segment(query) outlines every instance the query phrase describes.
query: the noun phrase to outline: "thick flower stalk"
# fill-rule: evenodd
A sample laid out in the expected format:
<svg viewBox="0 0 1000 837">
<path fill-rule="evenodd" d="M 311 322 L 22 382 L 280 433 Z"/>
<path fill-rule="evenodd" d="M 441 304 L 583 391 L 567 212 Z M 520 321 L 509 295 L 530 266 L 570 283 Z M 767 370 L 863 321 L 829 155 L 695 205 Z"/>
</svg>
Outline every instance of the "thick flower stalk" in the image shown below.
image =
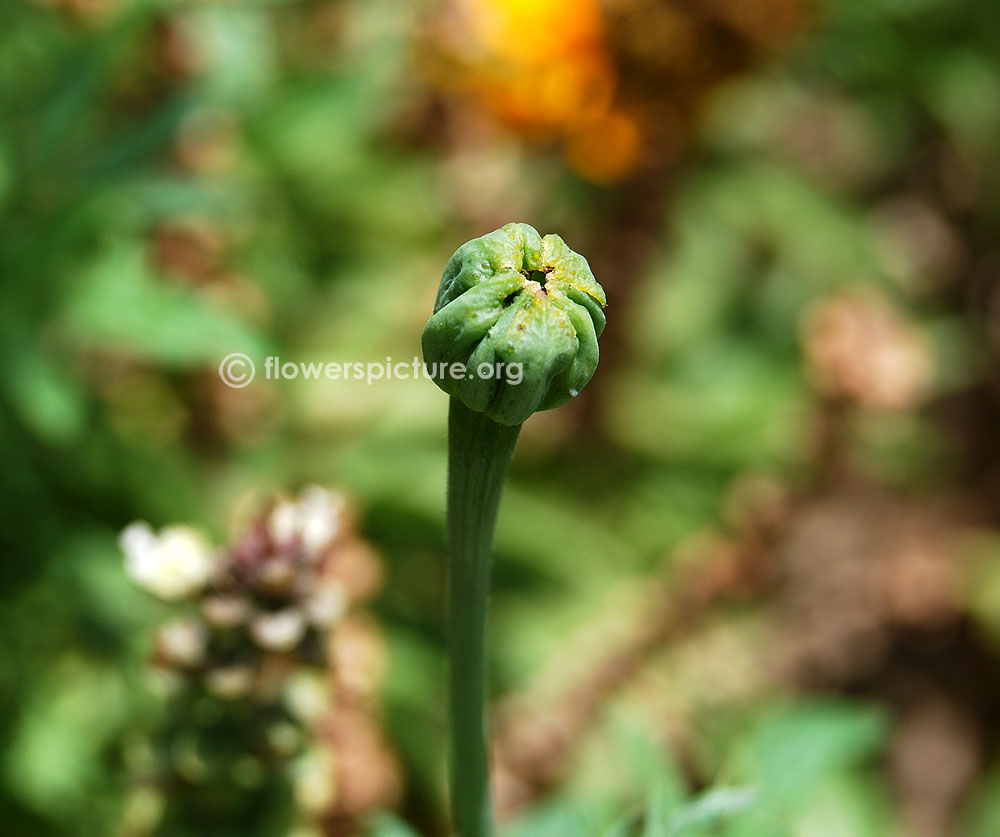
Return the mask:
<svg viewBox="0 0 1000 837">
<path fill-rule="evenodd" d="M 585 260 L 555 235 L 542 237 L 527 224 L 510 224 L 460 247 L 446 266 L 434 310 L 422 337 L 425 364 L 437 384 L 450 395 L 448 488 L 447 495 L 449 679 L 449 768 L 453 826 L 459 837 L 486 837 L 493 832 L 485 719 L 486 689 L 485 629 L 493 535 L 501 491 L 522 423 L 536 411 L 558 407 L 576 396 L 595 373 L 599 355 L 597 340 L 605 324 L 605 295 Z"/>
</svg>

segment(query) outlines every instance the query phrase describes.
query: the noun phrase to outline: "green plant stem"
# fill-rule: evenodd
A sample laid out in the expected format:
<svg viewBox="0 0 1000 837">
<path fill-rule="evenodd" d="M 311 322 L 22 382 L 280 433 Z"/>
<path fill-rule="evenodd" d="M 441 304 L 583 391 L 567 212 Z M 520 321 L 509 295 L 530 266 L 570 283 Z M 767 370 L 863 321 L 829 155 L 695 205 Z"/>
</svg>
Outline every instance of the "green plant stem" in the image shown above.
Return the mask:
<svg viewBox="0 0 1000 837">
<path fill-rule="evenodd" d="M 449 414 L 449 468 L 447 493 L 449 680 L 449 762 L 452 824 L 459 837 L 490 837 L 493 832 L 489 785 L 488 751 L 485 716 L 487 682 L 485 636 L 494 528 L 501 492 L 521 427 L 497 424 L 485 414 L 472 411 L 456 398 L 451 398 Z"/>
</svg>

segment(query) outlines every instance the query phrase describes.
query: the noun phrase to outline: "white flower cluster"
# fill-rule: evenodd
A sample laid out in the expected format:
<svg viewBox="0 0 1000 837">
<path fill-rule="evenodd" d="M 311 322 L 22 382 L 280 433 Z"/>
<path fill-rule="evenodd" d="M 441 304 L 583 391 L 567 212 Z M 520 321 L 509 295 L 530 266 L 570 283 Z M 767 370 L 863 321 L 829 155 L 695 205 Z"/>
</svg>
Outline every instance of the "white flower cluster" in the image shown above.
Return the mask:
<svg viewBox="0 0 1000 837">
<path fill-rule="evenodd" d="M 150 679 L 164 700 L 173 702 L 161 740 L 184 744 L 162 748 L 155 771 L 167 787 L 174 777 L 203 786 L 216 775 L 249 777 L 274 768 L 292 780 L 297 809 L 309 827 L 335 808 L 355 810 L 341 792 L 354 786 L 341 776 L 340 741 L 333 738 L 334 721 L 343 727 L 374 723 L 355 683 L 370 669 L 368 647 L 351 639 L 352 607 L 372 595 L 380 576 L 378 560 L 357 535 L 349 503 L 338 493 L 311 485 L 295 496 L 276 501 L 247 523 L 246 529 L 223 548 L 213 549 L 193 528 L 172 525 L 156 532 L 144 521 L 131 524 L 119 536 L 127 573 L 137 585 L 160 598 L 177 602 L 177 616 L 159 626 L 150 657 Z M 216 727 L 203 724 L 202 706 L 222 715 L 232 703 L 242 721 L 232 757 L 211 765 L 198 754 L 215 745 Z M 378 752 L 387 780 L 388 795 L 396 786 L 394 764 Z M 164 810 L 145 812 L 154 827 Z M 343 633 L 335 656 L 333 639 Z M 184 806 L 180 796 L 167 804 Z M 361 738 L 362 746 L 373 746 L 368 738 Z"/>
<path fill-rule="evenodd" d="M 128 575 L 140 586 L 149 592 L 165 600 L 175 600 L 191 596 L 201 591 L 211 579 L 218 565 L 218 553 L 194 530 L 185 526 L 167 526 L 158 535 L 146 522 L 136 522 L 129 525 L 120 535 L 119 544 L 125 556 L 125 568 Z"/>
<path fill-rule="evenodd" d="M 343 497 L 318 486 L 312 485 L 303 489 L 296 500 L 283 500 L 277 503 L 271 511 L 267 524 L 269 533 L 278 545 L 300 545 L 307 557 L 316 558 L 333 542 L 342 529 L 345 503 Z"/>
</svg>

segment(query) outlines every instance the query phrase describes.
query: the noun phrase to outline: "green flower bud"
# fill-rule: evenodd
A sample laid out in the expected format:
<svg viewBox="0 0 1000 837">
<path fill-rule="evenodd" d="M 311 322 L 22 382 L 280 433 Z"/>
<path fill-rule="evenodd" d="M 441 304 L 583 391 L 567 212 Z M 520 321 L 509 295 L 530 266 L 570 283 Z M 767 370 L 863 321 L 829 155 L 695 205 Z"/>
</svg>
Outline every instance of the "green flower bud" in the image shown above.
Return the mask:
<svg viewBox="0 0 1000 837">
<path fill-rule="evenodd" d="M 585 258 L 570 249 L 558 235 L 542 236 L 528 224 L 513 223 L 462 245 L 450 259 L 443 275 L 434 311 L 424 330 L 422 340 L 425 365 L 439 387 L 474 411 L 485 413 L 494 421 L 509 426 L 521 424 L 535 411 L 555 408 L 574 398 L 593 376 L 599 360 L 598 339 L 605 325 L 606 295 L 594 277 Z M 465 375 L 452 377 L 452 364 L 464 364 Z"/>
</svg>

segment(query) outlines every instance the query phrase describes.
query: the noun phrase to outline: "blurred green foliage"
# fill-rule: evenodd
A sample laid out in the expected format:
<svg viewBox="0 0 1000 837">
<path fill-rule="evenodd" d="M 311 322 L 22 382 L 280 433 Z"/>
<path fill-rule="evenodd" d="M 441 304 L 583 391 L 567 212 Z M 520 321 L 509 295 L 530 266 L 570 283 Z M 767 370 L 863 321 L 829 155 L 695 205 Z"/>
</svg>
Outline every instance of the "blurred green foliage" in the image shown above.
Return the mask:
<svg viewBox="0 0 1000 837">
<path fill-rule="evenodd" d="M 193 522 L 221 536 L 240 512 L 278 489 L 312 480 L 352 492 L 389 573 L 377 610 L 392 656 L 385 692 L 386 725 L 406 769 L 405 815 L 427 833 L 440 827 L 443 699 L 441 613 L 445 400 L 429 381 L 262 381 L 264 357 L 345 362 L 413 359 L 445 259 L 458 243 L 487 231 L 460 200 L 470 153 L 499 221 L 524 220 L 584 251 L 628 189 L 582 182 L 556 153 L 496 129 L 462 135 L 461 105 L 447 105 L 461 143 L 435 133 L 441 106 L 414 71 L 414 45 L 433 6 L 380 0 L 224 3 L 7 1 L 0 8 L 0 526 L 5 558 L 0 576 L 0 821 L 6 834 L 114 834 L 128 782 L 121 742 L 157 714 L 142 678 L 151 628 L 164 615 L 125 580 L 114 537 L 132 519 Z M 1000 206 L 1000 5 L 965 0 L 830 0 L 813 30 L 778 59 L 732 81 L 709 97 L 690 156 L 670 170 L 666 222 L 651 231 L 653 257 L 636 276 L 602 277 L 621 336 L 580 411 L 540 416 L 527 429 L 500 516 L 493 633 L 496 693 L 518 691 L 561 656 L 568 636 L 606 611 L 619 589 L 662 573 L 676 547 L 725 521 L 734 480 L 747 474 L 771 477 L 793 490 L 823 485 L 820 431 L 828 401 L 804 365 L 808 313 L 832 295 L 863 287 L 884 297 L 919 334 L 934 369 L 902 409 L 878 409 L 857 392 L 844 443 L 857 474 L 908 493 L 975 490 L 976 456 L 925 407 L 989 388 Z M 901 805 L 881 760 L 895 727 L 872 695 L 805 698 L 784 685 L 701 702 L 687 727 L 692 764 L 675 765 L 660 737 L 672 696 L 614 699 L 562 784 L 512 825 L 510 835 L 881 835 L 900 832 Z M 997 755 L 985 737 L 953 833 L 990 836 L 1000 827 Z M 996 549 L 982 559 L 969 617 L 996 641 Z M 256 359 L 258 380 L 245 390 L 226 389 L 215 372 L 221 357 L 238 350 Z M 379 835 L 407 834 L 401 821 L 380 820 Z M 741 630 L 745 612 L 726 616 Z"/>
</svg>

